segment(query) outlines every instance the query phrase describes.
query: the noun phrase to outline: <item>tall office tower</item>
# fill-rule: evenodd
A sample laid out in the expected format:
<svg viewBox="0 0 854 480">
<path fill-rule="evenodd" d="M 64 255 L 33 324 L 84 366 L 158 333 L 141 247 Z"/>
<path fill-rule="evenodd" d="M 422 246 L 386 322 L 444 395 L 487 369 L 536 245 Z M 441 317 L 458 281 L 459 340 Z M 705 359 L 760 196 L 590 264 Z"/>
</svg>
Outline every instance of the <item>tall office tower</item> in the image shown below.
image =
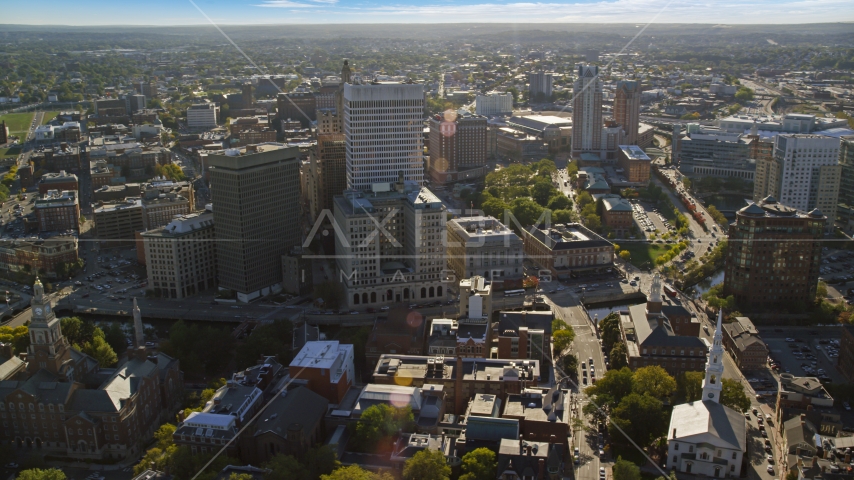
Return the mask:
<svg viewBox="0 0 854 480">
<path fill-rule="evenodd" d="M 840 139 L 812 134 L 780 134 L 775 137 L 772 158 L 766 165 L 757 165 L 757 172 L 762 168 L 765 179 L 754 184 L 754 198 L 774 197 L 781 204 L 803 211 L 810 211 L 817 208 L 829 219 L 827 228 L 831 230 L 835 222 L 840 186 L 842 167 L 839 163 Z"/>
<path fill-rule="evenodd" d="M 529 86 L 529 97 L 530 101 L 549 101 L 552 94 L 553 82 L 553 76 L 551 73 L 541 72 L 536 72 L 528 74 Z"/>
<path fill-rule="evenodd" d="M 247 82 L 242 85 L 242 89 L 241 100 L 242 108 L 247 109 L 252 107 L 254 103 L 254 88 L 252 82 Z"/>
<path fill-rule="evenodd" d="M 368 191 L 348 191 L 334 198 L 334 219 L 343 235 L 335 235 L 335 250 L 339 272 L 334 280 L 343 283 L 347 293 L 347 307 L 374 306 L 392 303 L 409 303 L 413 301 L 444 300 L 448 292 L 443 281 L 446 263 L 445 250 L 447 245 L 446 210 L 441 200 L 428 189 L 415 182 L 404 182 L 402 173 L 396 183 L 373 183 Z"/>
<path fill-rule="evenodd" d="M 150 80 L 148 81 L 140 81 L 138 84 L 134 85 L 137 92 L 149 98 L 156 98 L 158 93 L 157 89 L 157 85 L 155 80 Z"/>
<path fill-rule="evenodd" d="M 146 107 L 146 96 L 139 94 L 129 94 L 125 97 L 127 112 L 127 114 L 130 115 L 140 110 L 144 110 Z"/>
<path fill-rule="evenodd" d="M 838 216 L 846 230 L 850 230 L 854 225 L 854 136 L 845 136 L 841 137 L 839 161 L 842 170 L 838 203 Z"/>
<path fill-rule="evenodd" d="M 486 173 L 485 169 L 487 156 L 486 152 L 487 134 L 487 119 L 483 116 L 465 113 L 461 114 L 449 111 L 443 114 L 438 114 L 432 117 L 429 122 L 429 149 L 430 155 L 428 169 L 428 173 L 432 179 L 440 183 L 459 181 L 483 177 Z"/>
<path fill-rule="evenodd" d="M 618 81 L 616 87 L 616 94 L 614 102 L 614 119 L 618 124 L 622 126 L 626 134 L 625 141 L 627 145 L 638 145 L 638 140 L 640 101 L 640 90 L 638 81 Z"/>
<path fill-rule="evenodd" d="M 423 183 L 423 125 L 424 93 L 422 84 L 410 84 L 375 82 L 370 84 L 345 83 L 343 94 L 343 123 L 346 142 L 347 176 L 347 189 L 363 191 L 369 189 L 373 183 L 392 183 L 398 181 L 398 172 L 403 172 L 404 180 Z"/>
<path fill-rule="evenodd" d="M 578 65 L 576 73 L 577 78 L 573 86 L 573 110 L 572 153 L 573 158 L 579 158 L 583 153 L 587 153 L 599 155 L 601 147 L 601 134 L 603 125 L 602 116 L 602 86 L 598 76 L 598 66 Z"/>
<path fill-rule="evenodd" d="M 219 288 L 233 290 L 240 301 L 245 302 L 269 293 L 282 279 L 281 256 L 301 243 L 300 212 L 300 153 L 297 147 L 282 147 L 275 145 L 251 145 L 242 150 L 230 149 L 221 154 L 210 154 L 208 158 L 217 251 Z"/>
<path fill-rule="evenodd" d="M 736 221 L 729 226 L 728 236 L 729 242 L 725 267 L 724 286 L 724 296 L 733 295 L 739 305 L 749 309 L 776 308 L 781 306 L 810 305 L 815 299 L 821 256 L 823 230 L 827 218 L 818 210 L 805 213 L 777 202 L 775 198 L 767 198 L 743 208 L 736 213 Z"/>
<path fill-rule="evenodd" d="M 307 173 L 307 192 L 310 218 L 315 221 L 323 210 L 333 211 L 333 197 L 342 194 L 346 188 L 346 153 L 344 136 L 340 134 L 322 134 L 317 136 L 317 144 L 315 150 L 311 152 L 310 160 Z"/>
<path fill-rule="evenodd" d="M 671 140 L 671 164 L 678 165 L 680 161 L 681 155 L 681 142 L 682 134 L 681 132 L 682 128 L 681 124 L 674 122 L 672 129 Z"/>
</svg>

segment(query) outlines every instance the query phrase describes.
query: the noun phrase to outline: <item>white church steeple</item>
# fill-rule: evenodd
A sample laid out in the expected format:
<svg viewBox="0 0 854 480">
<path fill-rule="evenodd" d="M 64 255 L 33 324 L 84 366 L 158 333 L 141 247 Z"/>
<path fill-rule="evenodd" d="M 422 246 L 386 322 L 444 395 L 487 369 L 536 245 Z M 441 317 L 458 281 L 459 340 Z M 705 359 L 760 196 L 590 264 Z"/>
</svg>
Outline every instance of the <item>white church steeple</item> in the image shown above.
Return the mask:
<svg viewBox="0 0 854 480">
<path fill-rule="evenodd" d="M 702 400 L 720 403 L 720 396 L 722 389 L 723 359 L 724 351 L 722 345 L 722 309 L 718 313 L 717 323 L 712 346 L 709 353 L 703 385 Z"/>
</svg>

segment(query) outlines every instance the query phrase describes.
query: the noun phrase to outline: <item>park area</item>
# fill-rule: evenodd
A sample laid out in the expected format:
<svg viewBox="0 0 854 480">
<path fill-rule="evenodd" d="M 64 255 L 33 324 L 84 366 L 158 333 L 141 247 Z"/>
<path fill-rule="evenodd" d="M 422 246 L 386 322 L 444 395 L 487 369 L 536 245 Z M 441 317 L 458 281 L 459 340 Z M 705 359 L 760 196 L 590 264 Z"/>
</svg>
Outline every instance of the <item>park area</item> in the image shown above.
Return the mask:
<svg viewBox="0 0 854 480">
<path fill-rule="evenodd" d="M 5 121 L 8 128 L 10 136 L 23 137 L 28 131 L 34 115 L 32 112 L 25 112 L 23 113 L 13 113 L 0 115 L 0 121 Z"/>
<path fill-rule="evenodd" d="M 47 124 L 57 116 L 60 112 L 61 111 L 45 111 L 43 116 L 42 125 L 46 125 Z"/>
<path fill-rule="evenodd" d="M 639 242 L 627 243 L 620 243 L 620 251 L 629 251 L 631 255 L 630 262 L 638 268 L 650 268 L 656 264 L 654 260 L 664 255 L 674 246 L 670 244 L 662 244 Z"/>
</svg>

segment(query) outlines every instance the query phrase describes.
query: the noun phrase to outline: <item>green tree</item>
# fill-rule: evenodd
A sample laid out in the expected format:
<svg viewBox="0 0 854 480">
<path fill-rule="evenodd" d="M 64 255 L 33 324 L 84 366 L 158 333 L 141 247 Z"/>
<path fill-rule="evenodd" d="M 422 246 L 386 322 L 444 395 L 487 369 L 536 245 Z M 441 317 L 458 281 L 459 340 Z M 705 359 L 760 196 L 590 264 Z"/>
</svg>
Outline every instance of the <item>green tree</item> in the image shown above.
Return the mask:
<svg viewBox="0 0 854 480">
<path fill-rule="evenodd" d="M 56 468 L 44 469 L 37 469 L 32 469 L 20 471 L 17 476 L 17 480 L 66 480 L 66 474 L 61 470 Z"/>
<path fill-rule="evenodd" d="M 510 208 L 508 204 L 499 198 L 490 197 L 482 203 L 481 208 L 485 214 L 500 220 L 503 222 L 505 211 Z"/>
<path fill-rule="evenodd" d="M 255 477 L 251 474 L 247 473 L 242 473 L 232 472 L 228 478 L 228 480 L 254 480 Z"/>
<path fill-rule="evenodd" d="M 608 370 L 603 377 L 598 380 L 596 384 L 587 389 L 587 394 L 601 397 L 605 402 L 597 402 L 601 407 L 604 403 L 611 407 L 613 407 L 620 403 L 624 397 L 628 396 L 633 390 L 633 373 L 627 366 L 618 370 L 614 369 Z"/>
<path fill-rule="evenodd" d="M 631 257 L 631 253 L 627 250 L 623 250 L 619 252 L 619 254 L 620 258 L 625 261 L 630 261 Z"/>
<path fill-rule="evenodd" d="M 552 335 L 555 353 L 559 355 L 570 346 L 573 341 L 575 337 L 575 331 L 570 327 L 556 331 Z"/>
<path fill-rule="evenodd" d="M 609 361 L 609 368 L 614 369 L 621 369 L 628 366 L 627 355 L 627 351 L 626 347 L 624 343 L 620 341 L 616 343 L 610 352 Z"/>
<path fill-rule="evenodd" d="M 310 449 L 303 457 L 303 462 L 308 471 L 310 479 L 315 479 L 322 475 L 328 474 L 342 466 L 337 457 L 337 453 L 333 447 L 329 445 L 319 445 Z"/>
<path fill-rule="evenodd" d="M 746 395 L 743 385 L 738 380 L 723 378 L 722 382 L 721 403 L 724 405 L 734 409 L 743 413 L 748 411 L 751 405 L 750 399 Z"/>
<path fill-rule="evenodd" d="M 581 209 L 590 204 L 594 203 L 592 196 L 589 192 L 583 191 L 576 196 L 576 201 Z"/>
<path fill-rule="evenodd" d="M 565 195 L 561 193 L 551 196 L 546 207 L 553 211 L 558 210 L 568 209 L 572 207 L 572 201 Z"/>
<path fill-rule="evenodd" d="M 828 290 L 826 282 L 820 281 L 817 285 L 816 295 L 816 299 L 820 301 L 826 299 L 828 295 Z"/>
<path fill-rule="evenodd" d="M 543 213 L 544 208 L 534 201 L 528 198 L 518 198 L 511 203 L 511 210 L 513 215 L 522 227 L 526 228 L 535 224 L 540 218 Z M 515 224 L 514 227 L 518 228 Z"/>
<path fill-rule="evenodd" d="M 103 333 L 100 335 L 94 336 L 91 341 L 88 342 L 83 345 L 81 350 L 95 359 L 101 367 L 111 367 L 117 364 L 118 358 L 116 353 L 103 337 Z"/>
<path fill-rule="evenodd" d="M 270 469 L 272 472 L 264 477 L 268 480 L 310 480 L 317 477 L 310 476 L 308 469 L 303 465 L 292 455 L 277 454 L 270 459 L 263 467 Z"/>
<path fill-rule="evenodd" d="M 704 372 L 700 371 L 688 371 L 690 372 L 685 372 L 677 378 L 677 394 L 686 402 L 696 401 L 701 399 L 702 387 L 702 381 L 704 377 Z"/>
<path fill-rule="evenodd" d="M 601 218 L 597 214 L 594 213 L 583 216 L 585 226 L 592 230 L 599 230 L 602 226 Z"/>
<path fill-rule="evenodd" d="M 745 103 L 754 99 L 754 91 L 751 89 L 746 87 L 742 87 L 737 90 L 735 95 L 735 99 L 741 103 Z"/>
<path fill-rule="evenodd" d="M 577 373 L 578 361 L 576 355 L 570 353 L 563 356 L 561 360 L 561 363 L 563 370 L 564 375 L 568 375 L 575 376 L 576 371 Z"/>
<path fill-rule="evenodd" d="M 640 480 L 641 478 L 639 467 L 630 461 L 624 460 L 619 456 L 612 469 L 612 474 L 613 480 Z"/>
<path fill-rule="evenodd" d="M 461 465 L 462 474 L 458 480 L 494 480 L 496 477 L 497 462 L 495 453 L 491 450 L 487 448 L 478 448 L 465 454 L 462 458 L 462 467 Z"/>
<path fill-rule="evenodd" d="M 106 341 L 117 354 L 123 352 L 127 349 L 127 338 L 119 322 L 111 322 L 105 333 L 104 331 Z"/>
<path fill-rule="evenodd" d="M 166 423 L 161 425 L 155 433 L 154 437 L 157 442 L 157 447 L 164 451 L 174 444 L 173 439 L 173 435 L 176 430 L 176 426 L 173 424 Z"/>
<path fill-rule="evenodd" d="M 622 399 L 612 411 L 609 432 L 616 441 L 628 443 L 622 432 L 629 438 L 633 440 L 643 447 L 648 446 L 652 440 L 661 436 L 667 428 L 667 418 L 661 401 L 651 396 L 632 393 Z"/>
<path fill-rule="evenodd" d="M 668 397 L 676 390 L 676 381 L 661 367 L 657 365 L 638 368 L 634 373 L 633 379 L 635 392 L 641 395 L 649 395 L 661 399 Z"/>
<path fill-rule="evenodd" d="M 355 428 L 355 444 L 360 448 L 366 451 L 372 450 L 382 440 L 396 434 L 398 430 L 411 431 L 414 423 L 414 417 L 410 407 L 397 408 L 384 404 L 379 404 L 367 408 L 362 414 Z"/>
<path fill-rule="evenodd" d="M 558 210 L 552 211 L 552 224 L 565 224 L 574 222 L 575 214 L 572 210 L 567 209 Z"/>
<path fill-rule="evenodd" d="M 451 469 L 446 460 L 443 452 L 437 450 L 425 449 L 418 452 L 405 463 L 402 476 L 403 480 L 445 480 L 449 478 L 451 474 Z"/>
<path fill-rule="evenodd" d="M 270 324 L 266 324 L 256 327 L 252 332 L 236 349 L 235 361 L 238 369 L 243 369 L 255 365 L 262 355 L 270 356 L 275 355 L 281 363 L 290 363 L 291 353 L 290 347 L 293 336 L 293 327 L 290 321 L 283 319 L 279 319 Z"/>
<path fill-rule="evenodd" d="M 350 466 L 339 468 L 329 474 L 321 475 L 319 480 L 393 480 L 393 477 L 388 473 L 382 473 L 378 474 L 363 469 L 357 465 L 350 465 Z"/>
<path fill-rule="evenodd" d="M 619 315 L 612 312 L 599 322 L 600 336 L 606 351 L 610 350 L 617 343 L 621 341 L 620 320 Z"/>
</svg>

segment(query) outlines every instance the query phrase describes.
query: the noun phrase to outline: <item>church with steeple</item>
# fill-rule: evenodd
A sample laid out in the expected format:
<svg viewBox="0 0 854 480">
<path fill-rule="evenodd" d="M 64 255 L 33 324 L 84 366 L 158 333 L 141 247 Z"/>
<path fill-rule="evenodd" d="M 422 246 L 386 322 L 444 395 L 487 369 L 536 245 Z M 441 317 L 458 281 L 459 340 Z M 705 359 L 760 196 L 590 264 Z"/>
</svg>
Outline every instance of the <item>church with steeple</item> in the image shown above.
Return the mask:
<svg viewBox="0 0 854 480">
<path fill-rule="evenodd" d="M 139 440 L 150 439 L 161 422 L 171 417 L 180 405 L 183 381 L 178 360 L 163 353 L 146 350 L 140 311 L 135 300 L 133 314 L 136 348 L 119 357 L 118 365 L 99 365 L 95 359 L 71 346 L 62 333 L 61 320 L 55 316 L 51 299 L 45 295 L 43 284 L 36 278 L 31 303 L 30 343 L 26 352 L 10 359 L 0 369 L 0 413 L 4 419 L 0 433 L 0 444 L 40 453 L 84 459 L 121 459 L 138 455 L 144 443 Z"/>
<path fill-rule="evenodd" d="M 746 421 L 743 414 L 721 403 L 724 348 L 722 342 L 722 312 L 718 311 L 716 328 L 705 367 L 701 399 L 675 406 L 672 412 L 667 438 L 668 442 L 667 469 L 683 473 L 719 478 L 740 476 L 742 459 L 746 451 L 747 431 Z"/>
</svg>

